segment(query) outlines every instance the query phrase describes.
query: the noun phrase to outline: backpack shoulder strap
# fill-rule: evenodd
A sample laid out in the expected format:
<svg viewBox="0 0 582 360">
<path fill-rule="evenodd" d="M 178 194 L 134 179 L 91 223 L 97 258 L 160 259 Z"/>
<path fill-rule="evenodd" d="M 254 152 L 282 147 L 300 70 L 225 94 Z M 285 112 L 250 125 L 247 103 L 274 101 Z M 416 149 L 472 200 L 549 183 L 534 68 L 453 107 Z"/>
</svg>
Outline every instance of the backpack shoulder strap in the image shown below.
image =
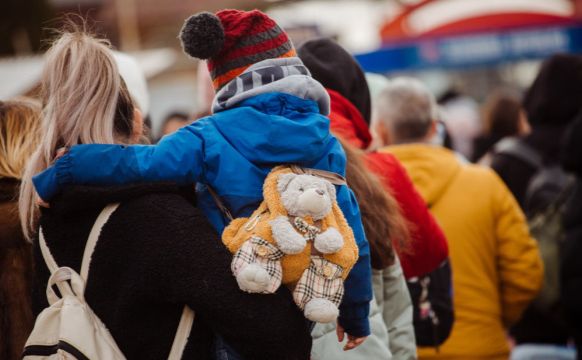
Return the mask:
<svg viewBox="0 0 582 360">
<path fill-rule="evenodd" d="M 533 167 L 537 170 L 541 169 L 544 165 L 542 156 L 533 148 L 525 143 L 521 140 L 517 138 L 507 138 L 498 142 L 494 147 L 494 152 L 497 154 L 504 154 L 512 156 L 524 162 Z"/>
<path fill-rule="evenodd" d="M 102 229 L 109 219 L 115 210 L 119 207 L 120 203 L 114 203 L 105 207 L 99 215 L 92 228 L 85 248 L 82 262 L 80 275 L 85 282 L 87 282 L 91 259 Z M 171 360 L 179 360 L 181 359 L 190 334 L 194 319 L 194 313 L 188 306 L 184 306 L 182 314 L 174 339 L 168 359 Z"/>
<path fill-rule="evenodd" d="M 99 236 L 103 227 L 107 222 L 112 213 L 119 207 L 119 203 L 114 203 L 106 206 L 101 212 L 97 218 L 92 228 L 87 241 L 84 252 L 82 260 L 80 275 L 83 280 L 87 282 L 90 264 L 91 263 L 92 255 L 96 246 Z"/>
<path fill-rule="evenodd" d="M 51 274 L 55 273 L 58 269 L 59 267 L 51 253 L 49 249 L 44 236 L 42 227 L 40 227 L 39 232 L 39 244 L 43 258 Z"/>
<path fill-rule="evenodd" d="M 179 360 L 181 359 L 189 337 L 194 322 L 195 314 L 188 306 L 184 306 L 182 314 L 175 336 L 168 359 L 169 360 Z"/>
</svg>

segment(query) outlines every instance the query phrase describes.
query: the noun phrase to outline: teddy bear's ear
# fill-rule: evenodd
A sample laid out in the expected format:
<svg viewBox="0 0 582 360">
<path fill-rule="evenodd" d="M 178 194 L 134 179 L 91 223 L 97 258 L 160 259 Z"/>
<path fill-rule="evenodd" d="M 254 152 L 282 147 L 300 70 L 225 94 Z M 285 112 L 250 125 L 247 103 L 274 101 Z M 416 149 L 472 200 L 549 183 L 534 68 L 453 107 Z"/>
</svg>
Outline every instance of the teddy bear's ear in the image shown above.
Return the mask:
<svg viewBox="0 0 582 360">
<path fill-rule="evenodd" d="M 331 201 L 334 202 L 336 201 L 336 190 L 334 185 L 330 182 L 326 180 L 325 183 L 327 189 L 330 196 Z"/>
<path fill-rule="evenodd" d="M 287 173 L 279 175 L 277 185 L 277 189 L 279 193 L 283 193 L 287 188 L 289 184 L 297 175 L 292 173 Z"/>
</svg>

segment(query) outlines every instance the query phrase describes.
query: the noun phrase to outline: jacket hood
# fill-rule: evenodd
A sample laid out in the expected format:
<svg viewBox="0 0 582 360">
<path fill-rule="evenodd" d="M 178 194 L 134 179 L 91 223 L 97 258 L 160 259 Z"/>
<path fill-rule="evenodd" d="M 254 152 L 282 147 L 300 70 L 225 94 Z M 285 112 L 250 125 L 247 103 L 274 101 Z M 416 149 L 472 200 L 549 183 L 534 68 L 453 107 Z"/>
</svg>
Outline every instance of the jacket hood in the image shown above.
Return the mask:
<svg viewBox="0 0 582 360">
<path fill-rule="evenodd" d="M 185 189 L 181 188 L 176 185 L 169 183 L 152 183 L 150 184 L 142 184 L 111 186 L 103 187 L 98 186 L 78 185 L 68 187 L 51 201 L 51 207 L 48 209 L 43 209 L 43 212 L 48 211 L 52 214 L 63 216 L 90 211 L 99 210 L 111 203 L 122 202 L 130 200 L 137 197 L 153 193 L 183 193 Z M 191 201 L 195 202 L 195 198 L 192 187 Z"/>
<path fill-rule="evenodd" d="M 220 133 L 237 151 L 244 158 L 254 164 L 269 165 L 285 163 L 299 163 L 312 162 L 315 154 L 327 155 L 335 142 L 329 131 L 329 119 L 325 116 L 320 114 L 318 104 L 312 100 L 308 100 L 282 93 L 270 93 L 260 95 L 246 100 L 227 111 L 216 113 L 207 120 L 213 122 Z M 204 122 L 199 124 L 204 127 Z"/>
<path fill-rule="evenodd" d="M 339 93 L 331 89 L 327 89 L 331 99 L 331 111 L 330 115 L 331 129 L 335 134 L 340 136 L 354 146 L 360 149 L 365 149 L 369 147 L 372 139 L 368 126 L 359 110 L 348 100 Z"/>
<path fill-rule="evenodd" d="M 404 145 L 391 146 L 380 150 L 382 152 L 389 152 L 395 155 L 406 169 L 415 186 L 429 207 L 437 203 L 441 197 L 446 191 L 460 170 L 462 165 L 454 153 L 449 150 L 439 146 L 423 144 L 408 144 Z"/>
<path fill-rule="evenodd" d="M 361 113 L 365 122 L 369 125 L 371 117 L 371 97 L 365 75 L 361 68 L 351 54 L 334 41 L 328 38 L 321 38 L 305 42 L 297 51 L 298 55 L 309 70 L 313 78 L 318 81 L 326 88 L 336 91 L 351 102 Z"/>
</svg>

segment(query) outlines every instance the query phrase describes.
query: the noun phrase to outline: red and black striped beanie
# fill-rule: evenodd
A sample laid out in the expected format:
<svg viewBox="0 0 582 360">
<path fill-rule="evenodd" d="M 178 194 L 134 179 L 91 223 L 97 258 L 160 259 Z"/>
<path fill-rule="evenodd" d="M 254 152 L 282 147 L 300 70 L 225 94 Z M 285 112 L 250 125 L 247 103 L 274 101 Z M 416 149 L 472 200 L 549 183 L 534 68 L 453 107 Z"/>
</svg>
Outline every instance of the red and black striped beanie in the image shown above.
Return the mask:
<svg viewBox="0 0 582 360">
<path fill-rule="evenodd" d="M 221 10 L 216 15 L 206 12 L 196 14 L 187 19 L 181 31 L 180 36 L 184 51 L 193 58 L 206 59 L 215 90 L 217 90 L 239 75 L 247 68 L 253 64 L 267 59 L 297 56 L 295 50 L 286 33 L 270 18 L 259 10 L 246 11 L 234 10 Z"/>
</svg>

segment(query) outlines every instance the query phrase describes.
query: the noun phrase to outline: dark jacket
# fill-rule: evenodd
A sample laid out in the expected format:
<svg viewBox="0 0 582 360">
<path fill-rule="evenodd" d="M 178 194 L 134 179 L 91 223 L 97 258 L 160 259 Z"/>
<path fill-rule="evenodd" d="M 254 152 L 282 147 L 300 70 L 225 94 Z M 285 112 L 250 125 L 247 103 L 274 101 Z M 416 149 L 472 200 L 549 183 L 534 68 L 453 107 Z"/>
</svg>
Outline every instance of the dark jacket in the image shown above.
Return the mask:
<svg viewBox="0 0 582 360">
<path fill-rule="evenodd" d="M 85 297 L 92 308 L 108 328 L 127 359 L 164 359 L 168 356 L 184 304 L 188 305 L 197 313 L 184 358 L 209 359 L 213 332 L 218 333 L 246 359 L 308 359 L 312 341 L 304 318 L 293 302 L 287 289 L 282 289 L 274 296 L 246 294 L 239 289 L 230 269 L 231 256 L 206 218 L 193 204 L 193 199 L 184 197 L 175 186 L 157 184 L 110 188 L 72 187 L 51 203 L 51 208 L 43 210 L 40 222 L 49 247 L 59 266 L 69 266 L 78 271 L 87 237 L 100 211 L 107 203 L 122 202 L 120 206 L 105 225 L 93 255 Z M 49 274 L 39 249 L 35 245 L 34 254 L 36 266 L 33 296 L 35 314 L 47 306 L 45 290 Z"/>
<path fill-rule="evenodd" d="M 564 310 L 576 342 L 578 350 L 578 358 L 582 360 L 582 309 L 580 305 L 582 301 L 582 268 L 579 263 L 582 256 L 582 141 L 582 116 L 580 116 L 572 126 L 565 139 L 562 163 L 565 169 L 573 173 L 577 179 L 564 216 L 564 226 L 566 230 L 561 269 L 561 287 Z"/>
<path fill-rule="evenodd" d="M 529 343 L 566 344 L 569 337 L 569 333 L 561 317 L 556 314 L 546 314 L 529 305 L 518 323 L 513 326 L 511 333 L 518 344 Z M 526 214 L 530 212 L 526 205 L 526 192 L 530 181 L 538 170 L 533 165 L 510 155 L 494 153 L 491 166 L 500 176 L 509 188 Z M 539 153 L 543 160 L 544 166 L 556 165 L 560 163 L 561 142 L 566 126 L 559 126 L 537 125 L 528 136 L 521 140 Z"/>
<path fill-rule="evenodd" d="M 514 156 L 506 154 L 493 154 L 492 159 L 491 166 L 503 180 L 510 190 L 526 214 L 525 201 L 526 193 L 529 182 L 537 170 L 533 165 L 522 160 Z M 538 151 L 542 158 L 545 165 L 559 164 L 560 158 L 562 139 L 565 130 L 565 126 L 555 126 L 539 125 L 534 128 L 530 134 L 521 140 L 530 147 Z"/>
<path fill-rule="evenodd" d="M 17 210 L 17 200 L 19 181 L 11 179 L 0 179 L 0 186 L 0 359 L 12 360 L 20 359 L 24 344 L 32 328 L 33 318 L 31 308 L 31 296 L 30 292 L 32 269 L 32 261 L 31 246 L 24 238 L 22 233 Z"/>
</svg>

